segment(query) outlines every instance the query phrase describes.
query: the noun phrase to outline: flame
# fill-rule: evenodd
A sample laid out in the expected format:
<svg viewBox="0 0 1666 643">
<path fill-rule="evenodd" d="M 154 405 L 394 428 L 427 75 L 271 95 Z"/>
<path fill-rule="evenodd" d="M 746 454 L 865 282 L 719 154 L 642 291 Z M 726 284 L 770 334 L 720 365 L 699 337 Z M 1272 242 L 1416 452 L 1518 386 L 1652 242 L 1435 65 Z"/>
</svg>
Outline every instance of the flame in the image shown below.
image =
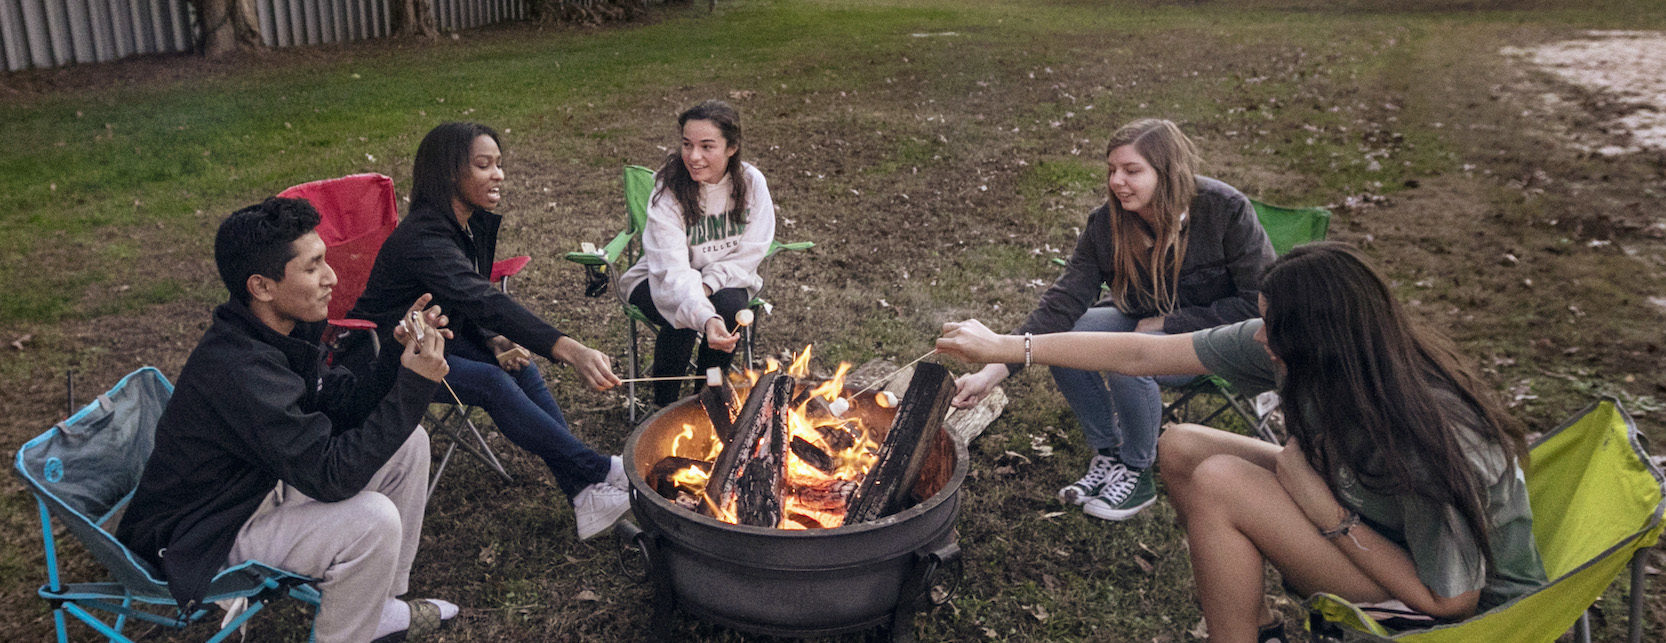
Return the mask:
<svg viewBox="0 0 1666 643">
<path fill-rule="evenodd" d="M 833 377 L 811 390 L 811 395 L 823 397 L 826 401 L 831 402 L 835 400 L 843 390 L 845 376 L 850 368 L 849 362 L 841 362 Z"/>
<path fill-rule="evenodd" d="M 821 470 L 800 458 L 788 448 L 783 471 L 784 485 L 789 490 L 826 489 L 830 486 L 853 487 L 862 480 L 877 459 L 878 447 L 858 413 L 847 419 L 829 415 L 825 405 L 843 393 L 845 378 L 852 365 L 841 362 L 832 378 L 811 388 L 803 403 L 786 411 L 785 424 L 787 440 L 800 438 L 825 453 L 832 464 L 832 472 Z M 843 511 L 808 506 L 790 491 L 783 497 L 782 518 L 777 527 L 783 529 L 806 529 L 803 520 L 824 527 L 834 527 L 843 523 Z M 685 423 L 682 432 L 673 441 L 672 455 L 716 462 L 724 446 L 708 428 L 702 433 L 700 426 Z M 671 479 L 680 487 L 697 491 L 715 519 L 738 524 L 734 497 L 718 499 L 704 493 L 710 474 L 691 467 L 676 472 Z M 764 372 L 749 371 L 730 377 L 741 403 L 751 394 L 762 374 L 781 371 L 781 362 L 767 358 Z M 811 346 L 807 345 L 791 362 L 785 373 L 796 379 L 808 379 Z M 849 435 L 851 445 L 843 449 L 834 449 L 824 432 Z M 702 459 L 697 453 L 703 450 L 707 452 Z"/>
<path fill-rule="evenodd" d="M 807 345 L 793 361 L 787 370 L 788 375 L 795 378 L 803 378 L 808 377 L 808 364 L 812 351 L 811 352 L 812 345 Z"/>
<path fill-rule="evenodd" d="M 671 479 L 676 484 L 697 491 L 703 490 L 709 480 L 709 473 L 694 466 L 689 466 L 674 473 Z"/>
</svg>

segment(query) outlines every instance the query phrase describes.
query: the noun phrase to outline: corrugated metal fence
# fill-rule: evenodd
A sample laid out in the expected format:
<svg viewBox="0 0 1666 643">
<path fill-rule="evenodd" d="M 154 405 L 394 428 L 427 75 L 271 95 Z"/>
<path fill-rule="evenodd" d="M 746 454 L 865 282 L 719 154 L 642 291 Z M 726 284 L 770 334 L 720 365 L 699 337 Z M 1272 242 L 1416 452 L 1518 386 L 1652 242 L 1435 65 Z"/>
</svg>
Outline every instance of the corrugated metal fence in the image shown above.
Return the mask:
<svg viewBox="0 0 1666 643">
<path fill-rule="evenodd" d="M 136 54 L 189 51 L 195 38 L 186 0 L 0 0 L 0 56 L 7 71 L 36 67 L 49 67 L 111 60 Z"/>
<path fill-rule="evenodd" d="M 6 71 L 106 61 L 139 54 L 193 51 L 197 40 L 196 17 L 187 0 L 0 0 L 0 61 Z M 391 31 L 389 0 L 254 0 L 261 39 L 266 46 L 283 47 L 340 42 L 387 36 Z M 528 11 L 526 0 L 429 0 L 440 31 L 455 31 L 505 21 L 526 19 Z"/>
</svg>

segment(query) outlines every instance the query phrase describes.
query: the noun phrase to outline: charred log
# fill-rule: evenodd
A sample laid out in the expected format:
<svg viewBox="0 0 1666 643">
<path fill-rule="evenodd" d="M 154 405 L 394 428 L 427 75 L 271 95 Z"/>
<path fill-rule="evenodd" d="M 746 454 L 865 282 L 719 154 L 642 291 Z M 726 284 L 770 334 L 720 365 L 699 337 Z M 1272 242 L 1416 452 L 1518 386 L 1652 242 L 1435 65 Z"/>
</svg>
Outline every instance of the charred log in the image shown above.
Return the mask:
<svg viewBox="0 0 1666 643">
<path fill-rule="evenodd" d="M 836 452 L 848 450 L 856 444 L 859 436 L 847 427 L 847 421 L 834 425 L 817 425 L 813 428 L 820 434 L 824 442 L 831 450 Z"/>
<path fill-rule="evenodd" d="M 781 495 L 784 487 L 785 457 L 788 447 L 785 416 L 795 382 L 793 378 L 778 373 L 764 375 L 753 388 L 735 424 L 730 441 L 718 458 L 707 486 L 707 494 L 718 507 L 734 506 L 737 518 L 744 524 L 756 524 L 773 516 L 774 521 L 760 526 L 775 526 L 780 521 Z M 711 511 L 704 504 L 702 510 Z"/>
<path fill-rule="evenodd" d="M 712 467 L 712 463 L 705 461 L 675 456 L 668 456 L 655 464 L 647 477 L 647 481 L 658 494 L 667 499 L 676 500 L 680 490 L 685 494 L 696 490 L 679 487 L 673 477 L 680 471 L 693 468 L 709 474 Z"/>
<path fill-rule="evenodd" d="M 740 410 L 736 405 L 736 395 L 726 376 L 721 385 L 716 387 L 708 386 L 702 387 L 699 399 L 713 427 L 716 438 L 719 442 L 726 445 L 731 437 L 736 417 Z"/>
<path fill-rule="evenodd" d="M 794 490 L 797 504 L 811 510 L 833 512 L 842 511 L 847 507 L 850 497 L 857 487 L 858 483 L 842 480 L 832 480 L 825 483 L 812 486 L 799 487 Z"/>
<path fill-rule="evenodd" d="M 825 473 L 833 473 L 835 469 L 833 457 L 812 443 L 800 437 L 795 436 L 791 438 L 790 449 L 803 462 Z"/>
<path fill-rule="evenodd" d="M 853 496 L 843 524 L 854 524 L 875 520 L 904 508 L 925 460 L 932 452 L 954 392 L 953 382 L 947 370 L 939 365 L 924 362 L 916 368 L 891 428 L 880 448 L 877 460 Z"/>
</svg>

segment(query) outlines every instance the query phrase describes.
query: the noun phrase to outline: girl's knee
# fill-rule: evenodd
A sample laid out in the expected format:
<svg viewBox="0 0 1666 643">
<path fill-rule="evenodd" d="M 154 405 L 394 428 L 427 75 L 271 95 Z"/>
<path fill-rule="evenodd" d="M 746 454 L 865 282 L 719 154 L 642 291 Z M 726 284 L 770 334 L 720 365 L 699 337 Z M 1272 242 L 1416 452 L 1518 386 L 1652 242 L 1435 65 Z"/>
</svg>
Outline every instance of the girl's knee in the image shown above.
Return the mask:
<svg viewBox="0 0 1666 643">
<path fill-rule="evenodd" d="M 1238 456 L 1225 454 L 1215 454 L 1202 459 L 1192 470 L 1189 479 L 1196 496 L 1203 499 L 1229 500 L 1263 486 L 1267 471 Z"/>
</svg>

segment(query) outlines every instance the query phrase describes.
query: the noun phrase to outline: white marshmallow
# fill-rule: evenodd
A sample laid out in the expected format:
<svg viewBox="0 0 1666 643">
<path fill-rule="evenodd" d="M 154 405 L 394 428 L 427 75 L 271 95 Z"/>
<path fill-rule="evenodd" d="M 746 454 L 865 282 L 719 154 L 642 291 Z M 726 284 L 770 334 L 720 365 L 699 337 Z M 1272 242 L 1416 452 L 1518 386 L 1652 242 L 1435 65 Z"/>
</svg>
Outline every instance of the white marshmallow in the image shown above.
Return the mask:
<svg viewBox="0 0 1666 643">
<path fill-rule="evenodd" d="M 881 391 L 876 397 L 876 401 L 878 405 L 884 408 L 892 408 L 896 406 L 898 401 L 897 396 L 893 393 L 889 391 Z"/>
<path fill-rule="evenodd" d="M 830 411 L 837 417 L 841 417 L 850 409 L 850 402 L 845 398 L 841 397 L 834 400 L 829 406 Z"/>
<path fill-rule="evenodd" d="M 706 370 L 706 385 L 709 387 L 721 387 L 723 383 L 723 375 L 721 367 L 711 367 Z"/>
<path fill-rule="evenodd" d="M 754 312 L 749 308 L 738 311 L 735 316 L 736 321 L 739 326 L 748 326 L 752 324 L 754 320 Z"/>
</svg>

